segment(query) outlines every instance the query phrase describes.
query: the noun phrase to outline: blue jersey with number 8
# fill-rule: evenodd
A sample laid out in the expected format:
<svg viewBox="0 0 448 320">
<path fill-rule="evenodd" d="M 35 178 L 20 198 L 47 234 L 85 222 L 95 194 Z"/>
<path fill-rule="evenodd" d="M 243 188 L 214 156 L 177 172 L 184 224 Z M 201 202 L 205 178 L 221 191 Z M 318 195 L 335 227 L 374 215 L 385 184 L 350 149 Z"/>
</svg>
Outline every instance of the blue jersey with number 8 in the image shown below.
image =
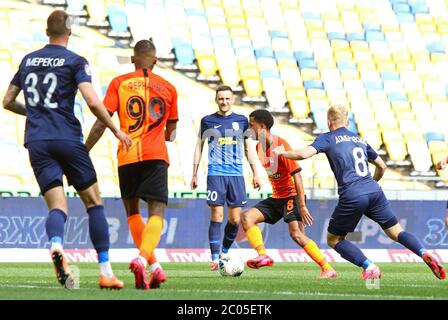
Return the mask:
<svg viewBox="0 0 448 320">
<path fill-rule="evenodd" d="M 74 112 L 74 104 L 78 86 L 81 82 L 91 82 L 91 73 L 87 60 L 62 46 L 50 44 L 25 56 L 21 63 L 18 71 L 10 83 L 24 90 L 26 109 L 25 145 L 31 141 L 48 140 L 63 140 L 82 141 L 82 128 Z"/>
<path fill-rule="evenodd" d="M 371 176 L 368 165 L 368 161 L 372 161 L 376 159 L 378 155 L 365 140 L 358 135 L 350 131 L 346 127 L 341 127 L 334 131 L 322 134 L 310 145 L 316 149 L 318 153 L 324 153 L 327 157 L 338 184 L 338 192 L 341 197 L 347 193 L 351 196 L 367 194 L 376 192 L 380 190 L 380 186 Z"/>
</svg>

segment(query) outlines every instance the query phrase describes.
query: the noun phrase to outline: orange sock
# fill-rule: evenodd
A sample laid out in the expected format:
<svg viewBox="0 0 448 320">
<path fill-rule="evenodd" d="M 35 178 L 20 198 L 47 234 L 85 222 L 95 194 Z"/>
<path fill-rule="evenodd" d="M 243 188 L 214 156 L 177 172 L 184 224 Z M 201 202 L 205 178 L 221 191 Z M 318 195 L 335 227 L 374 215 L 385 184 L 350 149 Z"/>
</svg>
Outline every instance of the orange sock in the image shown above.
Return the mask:
<svg viewBox="0 0 448 320">
<path fill-rule="evenodd" d="M 264 245 L 264 244 L 261 232 L 258 226 L 256 225 L 255 225 L 251 227 L 246 231 L 246 235 L 251 246 L 257 251 L 259 255 L 266 254 L 267 254 L 267 251 Z"/>
<path fill-rule="evenodd" d="M 162 230 L 163 226 L 163 218 L 159 216 L 154 215 L 149 218 L 147 223 L 143 231 L 141 247 L 140 248 L 140 255 L 149 261 L 152 255 L 160 240 Z"/>
<path fill-rule="evenodd" d="M 308 255 L 320 266 L 323 271 L 333 269 L 326 260 L 316 243 L 312 240 L 310 239 L 306 245 L 303 248 Z"/>
<path fill-rule="evenodd" d="M 130 215 L 128 218 L 128 223 L 133 240 L 136 246 L 136 247 L 140 249 L 142 240 L 142 236 L 144 228 L 145 228 L 145 224 L 140 213 L 135 213 L 137 214 Z M 148 260 L 148 264 L 151 265 L 157 262 L 157 260 L 154 253 L 153 253 Z"/>
</svg>

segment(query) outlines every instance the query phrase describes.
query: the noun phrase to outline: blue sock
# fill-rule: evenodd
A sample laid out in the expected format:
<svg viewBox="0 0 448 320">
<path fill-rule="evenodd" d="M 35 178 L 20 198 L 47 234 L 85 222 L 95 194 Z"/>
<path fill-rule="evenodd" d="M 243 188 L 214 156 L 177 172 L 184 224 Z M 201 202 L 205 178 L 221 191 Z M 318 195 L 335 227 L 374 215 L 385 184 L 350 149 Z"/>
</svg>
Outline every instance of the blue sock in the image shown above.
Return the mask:
<svg viewBox="0 0 448 320">
<path fill-rule="evenodd" d="M 108 251 L 110 246 L 109 237 L 109 229 L 108 224 L 106 218 L 104 214 L 104 208 L 101 204 L 87 209 L 87 211 L 89 218 L 89 231 L 91 240 L 94 247 L 98 254 Z"/>
<path fill-rule="evenodd" d="M 221 233 L 221 226 L 222 222 L 216 222 L 212 221 L 210 222 L 209 231 L 209 238 L 212 261 L 218 260 L 219 258 L 220 253 Z"/>
<path fill-rule="evenodd" d="M 343 258 L 352 263 L 360 267 L 362 267 L 367 258 L 358 247 L 346 240 L 341 240 L 343 241 L 338 242 L 334 248 Z"/>
<path fill-rule="evenodd" d="M 226 254 L 234 241 L 237 235 L 238 231 L 238 225 L 233 224 L 229 222 L 227 222 L 227 223 L 224 230 L 224 237 L 222 245 L 222 252 Z"/>
<path fill-rule="evenodd" d="M 405 231 L 402 231 L 398 236 L 398 242 L 413 252 L 417 255 L 421 257 L 423 253 L 427 252 L 426 251 L 426 250 L 418 239 L 413 235 Z"/>
<path fill-rule="evenodd" d="M 108 262 L 109 260 L 109 252 L 107 251 L 101 251 L 103 252 L 98 252 L 98 262 L 101 263 Z"/>
<path fill-rule="evenodd" d="M 58 242 L 62 244 L 63 240 L 64 232 L 64 228 L 65 222 L 67 218 L 66 214 L 60 209 L 54 209 L 50 211 L 45 224 L 46 232 L 50 241 L 53 242 Z"/>
</svg>

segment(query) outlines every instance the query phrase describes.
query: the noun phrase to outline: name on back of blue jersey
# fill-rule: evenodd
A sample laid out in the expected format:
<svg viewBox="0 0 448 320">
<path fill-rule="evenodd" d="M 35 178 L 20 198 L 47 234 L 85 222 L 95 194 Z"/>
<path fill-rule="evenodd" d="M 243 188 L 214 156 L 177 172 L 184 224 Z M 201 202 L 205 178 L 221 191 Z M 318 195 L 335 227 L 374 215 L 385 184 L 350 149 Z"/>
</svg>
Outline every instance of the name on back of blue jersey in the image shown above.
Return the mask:
<svg viewBox="0 0 448 320">
<path fill-rule="evenodd" d="M 34 57 L 32 58 L 27 58 L 26 62 L 26 66 L 28 67 L 30 66 L 37 67 L 41 66 L 46 67 L 60 67 L 64 65 L 65 63 L 65 59 L 63 58 L 42 57 Z"/>
<path fill-rule="evenodd" d="M 357 136 L 341 135 L 339 136 L 335 136 L 335 143 L 337 144 L 343 142 L 347 142 L 360 143 L 366 145 L 367 145 L 366 141 L 361 137 Z"/>
</svg>

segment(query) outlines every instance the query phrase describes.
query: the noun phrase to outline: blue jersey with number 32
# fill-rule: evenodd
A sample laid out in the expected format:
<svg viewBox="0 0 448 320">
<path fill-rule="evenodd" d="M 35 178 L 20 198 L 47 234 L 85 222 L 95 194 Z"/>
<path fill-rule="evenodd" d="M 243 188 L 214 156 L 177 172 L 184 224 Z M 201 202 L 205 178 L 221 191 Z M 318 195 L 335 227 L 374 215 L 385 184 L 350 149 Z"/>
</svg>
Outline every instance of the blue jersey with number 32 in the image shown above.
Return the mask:
<svg viewBox="0 0 448 320">
<path fill-rule="evenodd" d="M 82 128 L 74 113 L 74 104 L 79 82 L 91 82 L 91 73 L 87 60 L 62 46 L 50 44 L 25 56 L 11 83 L 24 91 L 26 111 L 25 145 L 31 141 L 46 140 L 63 140 L 82 141 Z"/>
<path fill-rule="evenodd" d="M 373 193 L 379 191 L 380 187 L 377 182 L 373 179 L 369 171 L 368 164 L 369 160 L 373 161 L 379 156 L 364 139 L 344 127 L 341 127 L 334 131 L 322 134 L 310 145 L 316 149 L 318 153 L 325 153 L 327 157 L 338 184 L 338 192 L 340 196 L 348 194 L 352 197 L 358 195 Z"/>
</svg>

